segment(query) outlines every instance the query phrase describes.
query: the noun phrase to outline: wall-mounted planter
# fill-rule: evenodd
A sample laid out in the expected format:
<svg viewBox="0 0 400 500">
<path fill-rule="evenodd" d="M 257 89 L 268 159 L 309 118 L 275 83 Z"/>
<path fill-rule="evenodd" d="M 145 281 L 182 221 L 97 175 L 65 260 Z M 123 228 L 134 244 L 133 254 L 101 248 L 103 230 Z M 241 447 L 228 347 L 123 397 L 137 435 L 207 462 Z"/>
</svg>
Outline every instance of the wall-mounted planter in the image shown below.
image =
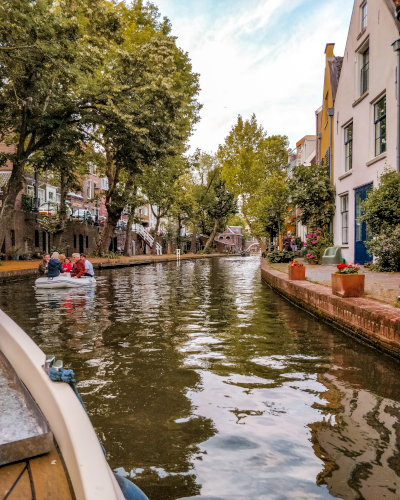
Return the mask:
<svg viewBox="0 0 400 500">
<path fill-rule="evenodd" d="M 305 280 L 305 266 L 288 266 L 289 272 L 289 279 L 292 280 Z"/>
<path fill-rule="evenodd" d="M 344 274 L 332 273 L 332 294 L 342 297 L 360 297 L 364 295 L 365 275 L 361 274 Z"/>
</svg>

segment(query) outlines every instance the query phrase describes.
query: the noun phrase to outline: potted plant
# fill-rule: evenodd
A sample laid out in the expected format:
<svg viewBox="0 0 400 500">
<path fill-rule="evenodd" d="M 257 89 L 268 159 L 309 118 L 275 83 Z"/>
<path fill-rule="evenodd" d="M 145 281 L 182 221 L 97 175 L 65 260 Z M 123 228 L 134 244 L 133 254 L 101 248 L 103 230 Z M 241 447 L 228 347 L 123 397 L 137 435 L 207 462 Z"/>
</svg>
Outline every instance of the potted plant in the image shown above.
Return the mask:
<svg viewBox="0 0 400 500">
<path fill-rule="evenodd" d="M 293 261 L 289 263 L 288 267 L 289 273 L 289 279 L 292 280 L 305 280 L 305 266 L 300 263 L 299 264 L 295 258 Z"/>
<path fill-rule="evenodd" d="M 358 275 L 359 269 L 360 269 L 358 265 L 350 264 L 348 265 L 344 263 L 337 265 L 337 272 L 332 274 L 332 294 L 342 297 L 360 297 L 364 295 L 365 276 L 364 274 Z"/>
</svg>

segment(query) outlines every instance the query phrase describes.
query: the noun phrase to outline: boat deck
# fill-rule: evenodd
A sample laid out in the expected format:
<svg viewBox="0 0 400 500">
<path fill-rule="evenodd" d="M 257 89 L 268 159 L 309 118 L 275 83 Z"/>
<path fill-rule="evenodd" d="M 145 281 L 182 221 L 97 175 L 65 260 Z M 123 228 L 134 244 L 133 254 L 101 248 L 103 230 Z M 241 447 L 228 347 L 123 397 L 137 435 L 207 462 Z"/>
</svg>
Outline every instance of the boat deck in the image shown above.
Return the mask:
<svg viewBox="0 0 400 500">
<path fill-rule="evenodd" d="M 74 500 L 64 468 L 63 463 L 54 444 L 52 450 L 48 453 L 43 455 L 0 467 L 0 500 L 65 500 Z"/>
</svg>

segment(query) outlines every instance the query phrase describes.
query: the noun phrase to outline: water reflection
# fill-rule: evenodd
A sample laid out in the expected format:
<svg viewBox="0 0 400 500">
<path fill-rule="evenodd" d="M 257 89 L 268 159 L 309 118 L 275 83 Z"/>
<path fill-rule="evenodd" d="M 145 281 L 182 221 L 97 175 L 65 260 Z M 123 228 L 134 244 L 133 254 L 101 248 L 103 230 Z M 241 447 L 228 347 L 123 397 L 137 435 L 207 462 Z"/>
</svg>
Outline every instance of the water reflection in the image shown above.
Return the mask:
<svg viewBox="0 0 400 500">
<path fill-rule="evenodd" d="M 96 430 L 104 442 L 111 466 L 136 482 L 152 500 L 200 497 L 204 499 L 366 499 L 397 498 L 400 469 L 400 388 L 398 382 L 398 364 L 322 324 L 277 296 L 260 281 L 257 257 L 174 262 L 99 273 L 97 290 L 36 292 L 24 282 L 5 285 L 0 289 L 0 306 L 18 322 L 47 353 L 54 353 L 76 372 L 80 389 Z"/>
</svg>

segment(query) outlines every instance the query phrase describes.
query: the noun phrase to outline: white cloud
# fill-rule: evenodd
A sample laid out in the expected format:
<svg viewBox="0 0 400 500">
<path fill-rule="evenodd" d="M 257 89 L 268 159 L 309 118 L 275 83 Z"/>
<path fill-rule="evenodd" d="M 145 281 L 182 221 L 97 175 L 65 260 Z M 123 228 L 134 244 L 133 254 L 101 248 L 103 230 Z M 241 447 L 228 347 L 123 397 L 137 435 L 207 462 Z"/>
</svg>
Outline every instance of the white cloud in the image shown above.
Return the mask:
<svg viewBox="0 0 400 500">
<path fill-rule="evenodd" d="M 158 0 L 158 5 L 162 14 L 172 19 L 173 35 L 178 36 L 178 45 L 188 52 L 191 57 L 194 71 L 200 73 L 201 92 L 199 99 L 204 106 L 201 112 L 201 120 L 191 140 L 191 146 L 214 152 L 236 121 L 238 113 L 247 119 L 253 112 L 269 134 L 288 135 L 292 145 L 304 135 L 315 133 L 315 111 L 322 103 L 323 82 L 325 58 L 324 51 L 327 42 L 336 42 L 335 55 L 343 55 L 353 3 L 352 0 L 323 1 L 310 0 L 218 0 Z"/>
</svg>

